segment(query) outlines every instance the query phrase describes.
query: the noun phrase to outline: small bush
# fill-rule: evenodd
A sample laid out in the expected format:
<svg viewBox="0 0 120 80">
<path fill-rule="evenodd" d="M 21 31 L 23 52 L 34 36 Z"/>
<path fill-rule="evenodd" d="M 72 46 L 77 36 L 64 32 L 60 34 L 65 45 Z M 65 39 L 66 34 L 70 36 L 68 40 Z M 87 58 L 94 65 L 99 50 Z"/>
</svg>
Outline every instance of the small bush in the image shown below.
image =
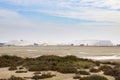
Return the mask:
<svg viewBox="0 0 120 80">
<path fill-rule="evenodd" d="M 77 75 L 73 76 L 73 79 L 80 79 L 81 78 L 80 75 L 76 74 Z"/>
<path fill-rule="evenodd" d="M 94 75 L 86 77 L 85 77 L 78 79 L 81 80 L 108 80 L 108 79 L 102 76 Z"/>
<path fill-rule="evenodd" d="M 95 61 L 93 62 L 97 65 L 95 66 L 100 66 L 101 62 L 97 61 Z"/>
<path fill-rule="evenodd" d="M 114 62 L 102 62 L 102 64 L 107 64 L 114 65 L 118 65 L 118 63 Z"/>
<path fill-rule="evenodd" d="M 20 77 L 11 76 L 8 80 L 26 80 Z"/>
<path fill-rule="evenodd" d="M 27 73 L 27 71 L 17 71 L 14 73 Z"/>
<path fill-rule="evenodd" d="M 13 70 L 17 70 L 17 67 L 15 66 L 10 66 L 8 70 L 13 71 Z"/>
<path fill-rule="evenodd" d="M 19 67 L 20 70 L 25 68 L 23 68 L 23 67 Z"/>
<path fill-rule="evenodd" d="M 101 66 L 99 69 L 103 71 L 111 70 L 113 68 L 110 66 L 104 65 L 105 66 Z"/>
<path fill-rule="evenodd" d="M 87 75 L 90 75 L 90 73 L 86 71 L 79 71 L 75 74 Z"/>
<path fill-rule="evenodd" d="M 90 72 L 96 73 L 100 71 L 99 69 L 92 68 L 91 67 Z"/>
<path fill-rule="evenodd" d="M 118 66 L 110 70 L 105 71 L 104 73 L 105 75 L 109 75 L 115 77 L 115 80 L 120 80 L 120 66 Z"/>
<path fill-rule="evenodd" d="M 44 73 L 41 75 L 35 75 L 31 78 L 37 80 L 37 79 L 41 79 L 50 78 L 56 75 L 52 75 L 51 73 Z"/>
<path fill-rule="evenodd" d="M 36 65 L 32 65 L 34 66 L 31 66 L 27 69 L 30 71 L 44 71 L 45 69 L 45 65 L 44 67 Z"/>
<path fill-rule="evenodd" d="M 40 73 L 42 72 L 38 71 L 33 74 L 42 74 Z"/>
<path fill-rule="evenodd" d="M 77 71 L 77 69 L 73 67 L 60 67 L 59 69 L 58 67 L 58 72 L 65 73 L 76 73 Z"/>
<path fill-rule="evenodd" d="M 2 55 L 4 56 L 0 56 L 0 67 L 8 67 L 14 64 L 14 65 L 18 66 L 22 64 L 23 64 L 23 59 L 19 57 L 15 56 Z"/>
</svg>

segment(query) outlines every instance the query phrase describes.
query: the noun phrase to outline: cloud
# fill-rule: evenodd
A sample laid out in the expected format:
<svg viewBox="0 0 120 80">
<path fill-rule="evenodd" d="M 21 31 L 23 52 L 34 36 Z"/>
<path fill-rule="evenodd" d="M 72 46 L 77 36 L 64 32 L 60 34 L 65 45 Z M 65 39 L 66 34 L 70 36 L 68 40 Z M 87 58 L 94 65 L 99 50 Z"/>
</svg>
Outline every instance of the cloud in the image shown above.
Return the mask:
<svg viewBox="0 0 120 80">
<path fill-rule="evenodd" d="M 20 18 L 22 16 L 17 13 L 13 11 L 6 9 L 1 9 L 0 7 L 0 17 L 3 18 Z"/>
<path fill-rule="evenodd" d="M 33 11 L 38 12 L 42 12 L 46 13 L 50 15 L 61 17 L 74 18 L 88 20 L 100 21 L 105 22 L 109 22 L 120 23 L 119 21 L 120 17 L 120 11 L 117 10 L 120 9 L 120 0 L 68 0 L 70 1 L 66 0 L 5 0 L 2 2 L 5 2 L 10 3 L 14 5 L 18 5 L 30 7 L 29 9 L 31 10 L 31 6 L 37 6 L 38 8 L 36 9 L 37 8 L 33 8 Z M 41 8 L 38 7 L 44 7 L 42 8 Z"/>
<path fill-rule="evenodd" d="M 65 7 L 63 8 L 68 7 L 72 7 L 70 6 L 76 7 L 74 6 L 79 7 L 84 6 L 85 7 L 89 7 L 87 6 L 92 7 L 98 7 L 96 8 L 102 7 L 106 7 L 110 9 L 120 9 L 120 0 L 1 0 L 0 2 L 5 2 L 10 3 L 16 5 L 29 6 L 33 5 L 42 6 L 40 5 L 45 6 L 52 6 Z"/>
<path fill-rule="evenodd" d="M 22 15 L 15 11 L 7 9 L 1 8 L 0 9 L 0 23 L 1 27 L 32 27 L 37 26 L 35 25 L 37 24 L 32 21 L 28 19 Z"/>
<path fill-rule="evenodd" d="M 86 38 L 84 39 L 91 38 L 102 38 L 106 39 L 108 38 L 113 39 L 111 38 L 117 39 L 116 34 L 119 34 L 120 32 L 119 33 L 120 27 L 119 29 L 120 23 L 120 10 L 119 12 L 120 6 L 120 0 L 0 0 L 0 1 L 8 6 L 14 5 L 14 7 L 7 8 L 7 9 L 2 6 L 1 4 L 0 13 L 0 32 L 4 33 L 0 35 L 1 36 L 3 36 L 3 34 L 6 36 L 10 34 L 11 32 L 11 35 L 16 35 L 16 37 L 20 37 L 17 34 L 26 38 L 31 38 L 35 36 L 36 36 L 37 39 L 38 37 L 39 36 L 45 39 L 52 39 L 56 38 L 60 40 L 63 36 L 63 39 L 66 38 L 66 40 L 75 39 L 81 39 Z M 61 19 L 69 18 L 67 19 L 69 19 L 73 18 L 78 20 L 79 18 L 80 22 L 80 24 L 78 21 L 74 24 L 69 25 L 69 23 L 61 24 L 57 24 L 54 22 L 55 20 L 51 23 L 46 22 L 44 23 L 43 23 L 40 21 L 35 22 L 37 21 L 35 19 L 29 18 L 25 15 L 24 16 L 24 12 L 31 12 L 32 15 L 37 16 L 33 13 L 36 13 L 40 15 L 42 15 L 38 13 L 43 13 L 51 15 L 49 16 L 65 17 Z M 92 22 L 81 22 L 81 20 L 88 20 Z"/>
</svg>

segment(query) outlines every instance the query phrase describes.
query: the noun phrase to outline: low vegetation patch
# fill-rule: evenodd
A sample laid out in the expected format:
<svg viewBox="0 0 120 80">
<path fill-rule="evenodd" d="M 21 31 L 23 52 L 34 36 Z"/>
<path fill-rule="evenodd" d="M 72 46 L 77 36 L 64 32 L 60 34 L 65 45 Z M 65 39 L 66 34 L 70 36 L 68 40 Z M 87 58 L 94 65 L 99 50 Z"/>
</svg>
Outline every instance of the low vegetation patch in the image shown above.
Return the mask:
<svg viewBox="0 0 120 80">
<path fill-rule="evenodd" d="M 102 76 L 94 75 L 86 77 L 79 78 L 81 79 L 78 80 L 108 80 L 108 79 Z"/>
<path fill-rule="evenodd" d="M 107 69 L 104 73 L 105 75 L 109 75 L 115 77 L 115 80 L 120 80 L 120 66 L 117 66 L 112 69 L 108 70 Z"/>
<path fill-rule="evenodd" d="M 73 76 L 73 79 L 80 79 L 81 78 L 79 74 L 75 74 L 77 75 Z"/>
<path fill-rule="evenodd" d="M 51 55 L 47 55 L 49 56 L 41 56 L 37 58 L 27 58 L 23 61 L 26 61 L 24 62 L 24 66 L 30 71 L 49 71 L 47 70 L 57 71 L 63 73 L 76 73 L 78 68 L 80 69 L 81 68 L 89 68 L 95 66 L 96 66 L 95 62 L 91 60 L 87 59 L 83 59 L 75 57 L 76 56 L 70 56 L 72 55 L 68 56 L 62 57 Z"/>
<path fill-rule="evenodd" d="M 99 69 L 92 68 L 91 67 L 90 72 L 96 73 L 101 71 Z"/>
<path fill-rule="evenodd" d="M 27 73 L 27 71 L 17 71 L 14 73 Z"/>
<path fill-rule="evenodd" d="M 42 72 L 38 71 L 33 74 L 42 74 L 40 73 Z"/>
<path fill-rule="evenodd" d="M 4 56 L 0 56 L 0 67 L 10 67 L 12 65 L 18 66 L 23 64 L 23 59 L 20 57 L 14 56 L 2 55 Z"/>
<path fill-rule="evenodd" d="M 90 75 L 90 73 L 85 71 L 78 71 L 79 68 L 79 70 L 82 69 L 90 69 L 90 72 L 99 72 L 101 70 L 107 75 L 114 76 L 116 80 L 120 80 L 120 67 L 119 69 L 120 65 L 119 67 L 112 68 L 111 66 L 107 66 L 108 63 L 105 63 L 104 63 L 102 67 L 101 65 L 102 63 L 98 61 L 95 61 L 88 59 L 77 58 L 76 56 L 72 56 L 72 55 L 62 57 L 53 55 L 45 55 L 35 58 L 23 58 L 15 56 L 11 56 L 5 55 L 4 56 L 0 56 L 0 68 L 5 67 L 9 67 L 9 70 L 16 70 L 17 68 L 17 66 L 18 68 L 20 70 L 15 72 L 18 73 L 25 73 L 28 71 L 24 71 L 23 72 L 24 68 L 30 71 L 40 71 L 38 72 L 45 71 L 49 71 L 49 70 L 53 71 L 57 71 L 63 73 L 78 73 L 82 75 Z M 36 75 L 31 78 L 35 79 L 39 79 L 53 77 L 53 75 L 47 74 L 42 74 L 42 76 L 38 75 L 41 74 L 36 72 L 35 74 Z M 91 76 L 89 77 L 81 78 L 81 80 L 89 80 L 87 79 L 92 80 L 92 79 L 96 80 L 107 80 L 106 79 L 102 77 L 101 79 L 100 76 L 95 76 Z M 97 67 L 95 66 L 100 67 L 99 69 L 95 69 L 92 67 Z M 17 77 L 11 76 L 13 77 L 9 80 L 16 78 Z M 76 76 L 73 78 L 78 78 L 81 76 Z M 109 63 L 110 64 L 115 64 L 113 63 Z M 96 77 L 97 77 L 99 78 L 97 79 Z M 22 67 L 18 67 L 19 66 L 20 66 Z"/>
<path fill-rule="evenodd" d="M 107 71 L 112 69 L 112 67 L 110 66 L 104 65 L 99 68 L 99 69 L 103 71 Z"/>
<path fill-rule="evenodd" d="M 12 65 L 13 66 L 10 66 L 8 70 L 13 71 L 13 70 L 17 70 L 17 67 Z"/>
<path fill-rule="evenodd" d="M 43 73 L 40 75 L 35 75 L 31 78 L 37 80 L 37 79 L 41 79 L 50 78 L 56 75 L 52 75 L 51 73 Z"/>
<path fill-rule="evenodd" d="M 75 74 L 87 75 L 90 75 L 90 73 L 86 71 L 79 71 Z"/>
<path fill-rule="evenodd" d="M 25 79 L 20 77 L 16 77 L 13 75 L 8 79 L 0 79 L 1 80 L 25 80 Z"/>
</svg>

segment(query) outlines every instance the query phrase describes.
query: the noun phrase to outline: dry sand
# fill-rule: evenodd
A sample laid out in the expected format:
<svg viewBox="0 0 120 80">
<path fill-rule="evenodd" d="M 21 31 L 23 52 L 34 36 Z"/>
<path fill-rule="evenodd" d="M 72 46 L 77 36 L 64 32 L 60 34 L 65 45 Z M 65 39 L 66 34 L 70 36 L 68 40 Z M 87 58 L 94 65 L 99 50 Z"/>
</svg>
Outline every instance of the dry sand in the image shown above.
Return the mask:
<svg viewBox="0 0 120 80">
<path fill-rule="evenodd" d="M 8 68 L 0 68 L 0 79 L 5 79 L 9 78 L 13 75 L 17 77 L 32 77 L 34 74 L 34 72 L 20 73 L 15 73 L 15 71 L 9 71 Z M 42 79 L 40 80 L 73 80 L 73 78 L 74 74 L 63 74 L 58 72 L 52 71 L 42 71 L 42 73 L 45 72 L 52 72 L 50 73 L 57 75 L 52 78 Z M 28 79 L 26 80 L 30 80 L 32 79 Z"/>
<path fill-rule="evenodd" d="M 97 56 L 120 56 L 120 47 L 71 47 L 67 46 L 69 47 L 65 46 L 67 47 L 50 46 L 47 46 L 43 47 L 0 47 L 0 55 L 6 55 L 4 54 L 9 55 L 14 55 L 24 57 L 35 57 L 43 55 L 57 55 L 61 56 L 70 55 L 74 55 L 78 57 Z"/>
<path fill-rule="evenodd" d="M 9 71 L 8 68 L 0 68 L 0 79 L 6 79 L 13 75 L 17 77 L 31 77 L 35 74 L 33 74 L 34 72 L 20 73 L 15 73 L 15 71 Z M 73 76 L 76 74 L 63 74 L 58 72 L 52 71 L 42 71 L 42 73 L 47 72 L 52 72 L 50 73 L 57 75 L 51 78 L 43 79 L 39 79 L 42 80 L 76 80 L 72 78 L 74 77 Z M 97 73 L 93 73 L 90 75 L 95 75 L 93 74 L 104 76 L 109 80 L 116 80 L 111 76 L 107 76 L 102 73 L 104 72 L 101 72 Z M 26 80 L 30 80 L 32 79 L 28 79 Z M 84 75 L 83 74 L 83 76 L 84 76 Z"/>
</svg>

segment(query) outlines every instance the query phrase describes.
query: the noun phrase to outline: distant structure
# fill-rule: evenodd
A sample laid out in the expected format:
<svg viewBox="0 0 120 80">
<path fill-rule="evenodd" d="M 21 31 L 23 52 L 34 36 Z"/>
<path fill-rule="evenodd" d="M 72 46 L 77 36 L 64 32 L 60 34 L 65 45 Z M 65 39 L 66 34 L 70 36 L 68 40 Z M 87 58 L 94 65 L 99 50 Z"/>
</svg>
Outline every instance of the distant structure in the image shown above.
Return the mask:
<svg viewBox="0 0 120 80">
<path fill-rule="evenodd" d="M 67 43 L 55 44 L 51 44 L 47 42 L 43 42 L 39 41 L 35 42 L 33 41 L 19 40 L 11 40 L 5 43 L 0 43 L 0 46 L 114 46 L 116 45 L 114 45 L 113 44 L 110 40 L 77 40 Z M 116 46 L 120 46 L 120 44 L 117 45 Z"/>
<path fill-rule="evenodd" d="M 82 40 L 78 41 L 74 41 L 71 43 L 77 46 L 113 46 L 113 43 L 111 41 L 107 40 Z"/>
<path fill-rule="evenodd" d="M 34 45 L 34 43 L 29 41 L 23 40 L 11 40 L 5 43 L 6 46 L 25 46 Z"/>
<path fill-rule="evenodd" d="M 5 43 L 0 43 L 0 47 L 3 47 Z"/>
</svg>

